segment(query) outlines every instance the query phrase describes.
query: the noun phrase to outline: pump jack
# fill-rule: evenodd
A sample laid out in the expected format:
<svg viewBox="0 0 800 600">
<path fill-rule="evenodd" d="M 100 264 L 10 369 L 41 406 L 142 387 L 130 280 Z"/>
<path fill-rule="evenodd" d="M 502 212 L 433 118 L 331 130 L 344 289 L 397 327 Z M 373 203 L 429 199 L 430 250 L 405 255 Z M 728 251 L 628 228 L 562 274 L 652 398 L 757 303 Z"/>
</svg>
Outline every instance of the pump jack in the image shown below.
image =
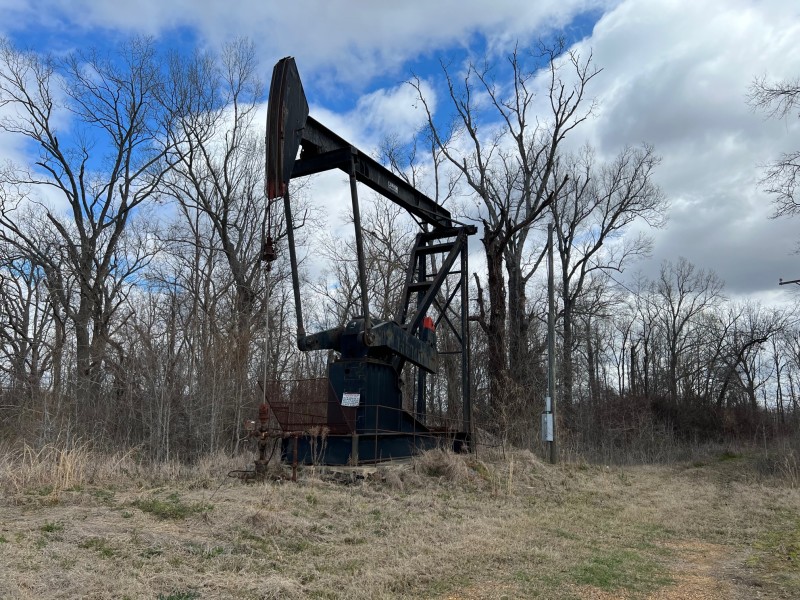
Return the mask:
<svg viewBox="0 0 800 600">
<path fill-rule="evenodd" d="M 468 236 L 477 233 L 474 226 L 456 223 L 446 209 L 311 117 L 294 58 L 286 57 L 274 66 L 270 90 L 267 123 L 267 193 L 269 201 L 283 197 L 296 317 L 298 348 L 303 351 L 333 350 L 338 357 L 329 363 L 327 382 L 315 390 L 324 397 L 315 401 L 323 410 L 311 410 L 296 396 L 286 401 L 268 395 L 265 381 L 265 398 L 282 429 L 282 459 L 293 464 L 308 464 L 355 465 L 408 457 L 421 450 L 446 445 L 460 451 L 470 448 L 472 433 L 468 312 Z M 337 168 L 349 174 L 362 314 L 342 326 L 306 335 L 304 326 L 289 180 Z M 407 210 L 421 228 L 412 247 L 400 304 L 392 320 L 375 322 L 370 315 L 358 196 L 358 181 Z M 440 353 L 437 347 L 436 328 L 449 327 L 451 344 L 446 353 L 460 356 L 461 407 L 448 407 L 460 416 L 455 425 L 433 427 L 426 414 L 426 375 L 437 373 Z M 403 369 L 416 369 L 416 405 L 413 413 L 403 408 Z M 444 283 L 450 281 L 446 295 Z"/>
</svg>

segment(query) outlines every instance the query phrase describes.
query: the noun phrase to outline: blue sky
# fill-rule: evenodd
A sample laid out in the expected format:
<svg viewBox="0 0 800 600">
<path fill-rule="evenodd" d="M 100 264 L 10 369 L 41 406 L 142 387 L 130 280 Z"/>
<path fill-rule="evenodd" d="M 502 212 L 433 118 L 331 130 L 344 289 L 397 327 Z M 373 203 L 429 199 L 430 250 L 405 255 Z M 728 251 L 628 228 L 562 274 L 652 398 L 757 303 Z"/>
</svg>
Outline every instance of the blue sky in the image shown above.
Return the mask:
<svg viewBox="0 0 800 600">
<path fill-rule="evenodd" d="M 792 251 L 800 236 L 799 221 L 771 220 L 769 199 L 759 188 L 759 165 L 800 143 L 798 120 L 769 121 L 746 106 L 747 87 L 755 76 L 800 77 L 800 4 L 783 0 L 505 0 L 317 1 L 274 2 L 251 0 L 223 3 L 206 0 L 142 0 L 126 3 L 103 0 L 0 0 L 0 34 L 38 51 L 64 52 L 77 47 L 110 45 L 133 34 L 153 35 L 165 47 L 218 46 L 237 36 L 249 36 L 257 46 L 266 82 L 277 58 L 295 55 L 314 115 L 365 150 L 372 150 L 387 132 L 409 137 L 422 121 L 409 89 L 402 84 L 414 72 L 430 83 L 440 117 L 446 110 L 437 63 L 441 59 L 458 65 L 467 55 L 504 57 L 518 41 L 523 44 L 561 33 L 583 53 L 591 51 L 602 72 L 591 91 L 599 103 L 595 117 L 573 135 L 570 145 L 593 144 L 601 157 L 611 158 L 625 146 L 649 142 L 664 159 L 656 178 L 672 203 L 668 227 L 655 233 L 654 257 L 634 267 L 653 277 L 661 260 L 684 256 L 702 268 L 715 270 L 726 281 L 729 294 L 776 299 L 793 292 L 776 286 L 778 277 L 800 278 L 800 261 Z M 10 139 L 0 138 L 0 156 L 11 157 L 20 150 Z"/>
</svg>

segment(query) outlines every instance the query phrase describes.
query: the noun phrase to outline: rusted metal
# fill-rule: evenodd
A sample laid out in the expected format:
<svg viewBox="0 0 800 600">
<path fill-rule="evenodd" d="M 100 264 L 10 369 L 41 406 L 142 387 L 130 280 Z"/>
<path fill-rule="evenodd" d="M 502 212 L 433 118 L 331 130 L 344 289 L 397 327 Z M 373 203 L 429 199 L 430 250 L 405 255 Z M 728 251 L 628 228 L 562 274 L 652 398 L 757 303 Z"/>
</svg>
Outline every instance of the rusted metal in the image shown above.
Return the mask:
<svg viewBox="0 0 800 600">
<path fill-rule="evenodd" d="M 282 386 L 275 381 L 268 401 L 282 431 L 287 432 L 308 432 L 325 426 L 332 434 L 350 434 L 354 428 L 355 411 L 342 406 L 331 387 L 328 378 L 315 378 L 285 381 Z"/>
<path fill-rule="evenodd" d="M 269 409 L 266 402 L 262 402 L 259 407 L 259 427 L 257 432 L 254 432 L 257 439 L 258 457 L 255 462 L 255 470 L 257 475 L 264 475 L 266 474 L 271 456 L 268 456 L 268 448 L 271 437 L 269 427 Z"/>
<path fill-rule="evenodd" d="M 263 242 L 261 254 L 261 259 L 263 262 L 270 263 L 275 261 L 277 257 L 276 252 L 274 245 L 274 241 L 272 237 L 268 236 Z"/>
<path fill-rule="evenodd" d="M 262 402 L 259 407 L 258 416 L 258 423 L 254 420 L 245 420 L 243 426 L 247 438 L 255 441 L 256 447 L 256 457 L 253 470 L 235 470 L 228 472 L 229 476 L 239 478 L 246 481 L 252 481 L 265 478 L 269 471 L 268 467 L 278 447 L 280 435 L 270 424 L 270 414 L 269 407 L 266 402 Z"/>
</svg>

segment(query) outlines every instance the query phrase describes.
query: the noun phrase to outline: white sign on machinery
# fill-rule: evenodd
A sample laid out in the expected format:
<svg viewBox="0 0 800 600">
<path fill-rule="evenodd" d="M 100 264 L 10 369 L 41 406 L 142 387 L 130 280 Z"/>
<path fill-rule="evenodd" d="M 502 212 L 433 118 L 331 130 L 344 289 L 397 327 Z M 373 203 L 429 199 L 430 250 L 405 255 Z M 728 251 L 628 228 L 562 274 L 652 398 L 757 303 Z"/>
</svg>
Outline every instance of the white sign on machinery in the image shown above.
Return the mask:
<svg viewBox="0 0 800 600">
<path fill-rule="evenodd" d="M 360 393 L 344 393 L 342 398 L 341 405 L 345 407 L 358 407 L 360 404 Z"/>
</svg>

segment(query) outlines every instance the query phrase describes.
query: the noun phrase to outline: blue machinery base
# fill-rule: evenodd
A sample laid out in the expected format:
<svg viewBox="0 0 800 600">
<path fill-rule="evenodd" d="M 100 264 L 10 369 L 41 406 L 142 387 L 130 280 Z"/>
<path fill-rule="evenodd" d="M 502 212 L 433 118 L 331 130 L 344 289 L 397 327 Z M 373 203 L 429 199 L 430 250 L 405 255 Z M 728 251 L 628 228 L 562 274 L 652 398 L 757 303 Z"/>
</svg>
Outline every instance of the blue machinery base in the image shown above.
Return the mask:
<svg viewBox="0 0 800 600">
<path fill-rule="evenodd" d="M 316 436 L 304 435 L 291 436 L 283 439 L 282 446 L 282 460 L 289 464 L 314 464 L 338 466 L 371 464 L 393 460 L 408 458 L 420 452 L 440 447 L 447 448 L 457 452 L 467 451 L 469 436 L 465 433 L 429 432 L 416 435 L 404 433 L 387 433 Z"/>
<path fill-rule="evenodd" d="M 469 449 L 469 433 L 451 428 L 436 428 L 428 426 L 402 407 L 402 395 L 399 385 L 399 377 L 393 365 L 366 357 L 336 360 L 328 367 L 327 398 L 323 401 L 324 414 L 314 424 L 293 422 L 291 416 L 279 409 L 276 413 L 282 423 L 283 435 L 281 459 L 290 464 L 358 465 L 408 458 L 419 452 L 439 447 L 461 452 Z M 358 399 L 358 406 L 348 406 L 343 401 L 345 395 Z"/>
</svg>

